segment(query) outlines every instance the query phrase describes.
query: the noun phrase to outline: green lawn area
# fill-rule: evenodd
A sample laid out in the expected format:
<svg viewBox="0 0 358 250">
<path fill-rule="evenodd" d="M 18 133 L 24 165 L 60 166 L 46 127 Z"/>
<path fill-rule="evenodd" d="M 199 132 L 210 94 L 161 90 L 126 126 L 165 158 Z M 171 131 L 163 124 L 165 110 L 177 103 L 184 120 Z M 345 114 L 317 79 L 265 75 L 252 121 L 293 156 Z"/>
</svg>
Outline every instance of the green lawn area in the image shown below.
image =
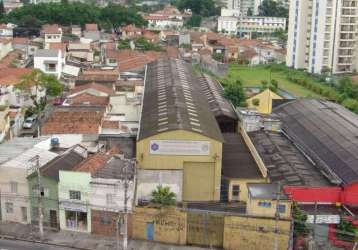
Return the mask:
<svg viewBox="0 0 358 250">
<path fill-rule="evenodd" d="M 257 87 L 261 86 L 261 81 L 264 80 L 270 81 L 270 79 L 274 79 L 278 81 L 279 87 L 280 89 L 284 90 L 297 97 L 304 97 L 325 98 L 315 93 L 314 92 L 288 80 L 284 72 L 278 71 L 271 71 L 263 66 L 265 65 L 255 66 L 245 66 L 241 65 L 231 64 L 229 67 L 229 71 L 226 77 L 230 77 L 230 80 L 234 80 L 238 79 L 242 82 L 244 87 Z M 316 82 L 316 79 L 312 79 L 313 82 Z M 271 78 L 269 77 L 271 73 Z"/>
</svg>

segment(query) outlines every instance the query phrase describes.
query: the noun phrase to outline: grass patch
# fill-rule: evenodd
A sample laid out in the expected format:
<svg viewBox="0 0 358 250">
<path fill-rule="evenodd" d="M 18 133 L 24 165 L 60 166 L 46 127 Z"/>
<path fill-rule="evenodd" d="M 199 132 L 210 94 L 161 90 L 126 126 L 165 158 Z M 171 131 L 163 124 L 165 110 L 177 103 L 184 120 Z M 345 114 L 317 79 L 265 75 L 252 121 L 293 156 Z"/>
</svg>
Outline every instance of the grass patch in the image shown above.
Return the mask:
<svg viewBox="0 0 358 250">
<path fill-rule="evenodd" d="M 271 70 L 264 65 L 254 66 L 246 66 L 244 65 L 230 64 L 228 73 L 226 77 L 229 81 L 234 81 L 238 79 L 242 82 L 244 87 L 260 87 L 263 80 L 270 82 L 270 79 L 275 79 L 278 83 L 278 87 L 288 92 L 297 97 L 301 97 L 324 98 L 323 96 L 316 93 L 287 79 L 287 74 L 283 71 L 275 71 Z M 312 78 L 309 82 L 320 84 L 317 80 Z"/>
</svg>

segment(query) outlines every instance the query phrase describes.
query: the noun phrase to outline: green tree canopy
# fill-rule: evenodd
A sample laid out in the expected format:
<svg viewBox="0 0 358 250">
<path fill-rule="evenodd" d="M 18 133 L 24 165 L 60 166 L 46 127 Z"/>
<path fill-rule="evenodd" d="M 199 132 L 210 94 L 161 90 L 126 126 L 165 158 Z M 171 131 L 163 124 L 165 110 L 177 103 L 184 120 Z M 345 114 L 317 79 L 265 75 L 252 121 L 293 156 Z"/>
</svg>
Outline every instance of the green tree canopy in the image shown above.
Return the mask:
<svg viewBox="0 0 358 250">
<path fill-rule="evenodd" d="M 156 189 L 152 191 L 151 195 L 152 195 L 153 198 L 152 198 L 151 202 L 162 205 L 167 206 L 175 205 L 176 203 L 176 194 L 170 191 L 170 187 L 163 187 L 162 185 L 158 185 Z"/>
<path fill-rule="evenodd" d="M 193 14 L 199 15 L 207 17 L 208 16 L 214 16 L 219 14 L 220 10 L 218 6 L 216 6 L 216 4 L 214 0 L 178 0 L 173 2 L 180 10 L 188 9 L 192 9 Z"/>
<path fill-rule="evenodd" d="M 246 106 L 246 98 L 244 90 L 242 86 L 242 84 L 238 79 L 235 83 L 229 82 L 231 83 L 225 84 L 224 89 L 224 97 L 231 101 L 234 106 L 237 107 L 242 106 Z"/>
<path fill-rule="evenodd" d="M 142 26 L 146 24 L 146 21 L 139 15 L 135 9 L 125 7 L 120 5 L 110 4 L 104 8 L 97 7 L 88 3 L 75 2 L 73 3 L 42 3 L 34 5 L 33 4 L 25 5 L 23 7 L 15 9 L 5 16 L 5 21 L 21 25 L 25 25 L 31 28 L 31 23 L 33 23 L 37 26 L 47 23 L 52 24 L 69 25 L 74 24 L 83 26 L 87 23 L 98 23 L 101 27 L 110 25 L 112 28 L 116 28 L 122 25 L 130 24 L 134 24 L 138 26 Z"/>
<path fill-rule="evenodd" d="M 273 0 L 263 0 L 260 6 L 259 7 L 259 16 L 280 17 L 288 17 L 288 9 L 278 2 Z"/>
<path fill-rule="evenodd" d="M 195 13 L 192 17 L 185 22 L 185 26 L 190 27 L 200 27 L 202 19 L 203 18 L 199 15 L 195 15 Z"/>
</svg>

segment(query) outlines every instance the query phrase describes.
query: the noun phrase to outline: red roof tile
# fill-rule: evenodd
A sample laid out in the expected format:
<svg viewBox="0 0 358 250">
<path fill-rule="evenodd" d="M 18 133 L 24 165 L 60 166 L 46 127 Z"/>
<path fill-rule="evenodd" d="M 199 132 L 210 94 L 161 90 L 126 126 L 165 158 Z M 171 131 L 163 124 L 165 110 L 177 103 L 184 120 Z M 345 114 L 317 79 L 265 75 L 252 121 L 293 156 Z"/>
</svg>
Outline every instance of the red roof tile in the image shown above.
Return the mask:
<svg viewBox="0 0 358 250">
<path fill-rule="evenodd" d="M 95 96 L 87 93 L 83 93 L 69 98 L 71 105 L 82 105 L 101 106 L 107 106 L 109 102 L 109 98 L 104 96 Z"/>
<path fill-rule="evenodd" d="M 19 83 L 24 75 L 31 73 L 32 69 L 28 68 L 11 68 L 3 67 L 1 68 L 0 69 L 0 86 L 4 86 L 15 85 Z"/>
<path fill-rule="evenodd" d="M 87 89 L 94 89 L 100 92 L 101 92 L 105 93 L 109 95 L 113 95 L 115 93 L 114 90 L 108 87 L 95 83 L 89 83 L 84 85 L 76 86 L 72 91 L 71 89 L 71 94 L 77 93 Z"/>
<path fill-rule="evenodd" d="M 98 31 L 98 25 L 96 24 L 85 24 L 85 30 L 88 31 Z"/>
<path fill-rule="evenodd" d="M 42 32 L 46 34 L 60 34 L 61 32 L 60 28 L 58 24 L 54 24 L 50 25 L 51 24 L 46 24 L 42 26 Z"/>
<path fill-rule="evenodd" d="M 89 111 L 63 111 L 59 110 L 52 113 L 49 118 L 44 124 L 41 130 L 43 135 L 56 134 L 98 134 L 101 121 L 103 116 L 103 112 Z"/>
</svg>

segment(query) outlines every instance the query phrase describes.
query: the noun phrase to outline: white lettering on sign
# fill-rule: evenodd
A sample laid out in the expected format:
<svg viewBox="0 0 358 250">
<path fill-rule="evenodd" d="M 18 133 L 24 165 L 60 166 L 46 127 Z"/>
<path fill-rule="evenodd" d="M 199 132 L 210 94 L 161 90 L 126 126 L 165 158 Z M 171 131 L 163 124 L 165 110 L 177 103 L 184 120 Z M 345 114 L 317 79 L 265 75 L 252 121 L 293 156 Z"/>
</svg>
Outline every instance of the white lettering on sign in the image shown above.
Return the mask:
<svg viewBox="0 0 358 250">
<path fill-rule="evenodd" d="M 317 215 L 316 218 L 316 224 L 339 224 L 340 222 L 340 216 L 338 215 Z M 307 218 L 306 223 L 310 223 L 313 224 L 314 222 L 314 215 L 307 215 Z"/>
<path fill-rule="evenodd" d="M 208 141 L 198 141 L 176 140 L 151 140 L 150 143 L 150 154 L 159 155 L 193 155 L 200 156 L 209 155 L 210 153 L 210 142 Z"/>
</svg>

